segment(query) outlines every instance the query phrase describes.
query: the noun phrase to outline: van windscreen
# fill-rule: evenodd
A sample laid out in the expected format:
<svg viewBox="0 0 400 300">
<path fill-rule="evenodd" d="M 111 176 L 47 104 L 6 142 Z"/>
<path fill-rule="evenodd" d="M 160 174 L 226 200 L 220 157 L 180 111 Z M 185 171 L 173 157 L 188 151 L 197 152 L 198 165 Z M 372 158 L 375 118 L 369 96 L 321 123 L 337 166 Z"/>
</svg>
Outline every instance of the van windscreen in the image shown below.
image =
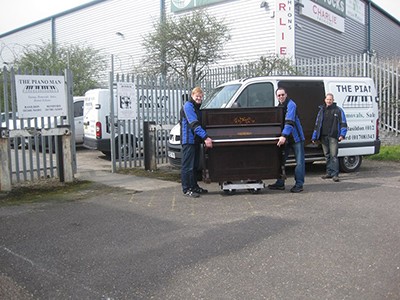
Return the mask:
<svg viewBox="0 0 400 300">
<path fill-rule="evenodd" d="M 228 85 L 220 87 L 218 87 L 212 91 L 211 95 L 203 102 L 202 108 L 224 108 L 228 104 L 232 97 L 234 95 L 241 85 L 239 84 L 231 84 L 233 85 Z"/>
</svg>

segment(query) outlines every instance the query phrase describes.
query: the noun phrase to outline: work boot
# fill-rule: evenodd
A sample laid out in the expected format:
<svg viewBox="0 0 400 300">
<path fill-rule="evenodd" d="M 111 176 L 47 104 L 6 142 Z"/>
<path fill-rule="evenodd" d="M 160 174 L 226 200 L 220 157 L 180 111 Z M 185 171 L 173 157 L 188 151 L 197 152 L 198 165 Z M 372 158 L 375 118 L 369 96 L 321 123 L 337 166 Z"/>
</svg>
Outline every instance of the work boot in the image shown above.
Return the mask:
<svg viewBox="0 0 400 300">
<path fill-rule="evenodd" d="M 334 182 L 339 182 L 340 181 L 338 176 L 334 176 L 333 179 Z"/>
<path fill-rule="evenodd" d="M 284 185 L 280 185 L 276 183 L 268 185 L 268 188 L 272 190 L 285 190 L 285 186 Z"/>
<path fill-rule="evenodd" d="M 200 187 L 197 187 L 193 189 L 194 192 L 200 194 L 204 194 L 208 193 L 208 190 L 206 189 L 204 189 Z"/>
<path fill-rule="evenodd" d="M 296 185 L 294 186 L 290 189 L 290 192 L 294 193 L 298 193 L 303 191 L 303 187 L 297 186 Z"/>
<path fill-rule="evenodd" d="M 193 191 L 189 190 L 185 192 L 184 195 L 184 196 L 192 198 L 197 198 L 201 196 L 197 193 Z"/>
<path fill-rule="evenodd" d="M 328 174 L 326 174 L 320 177 L 323 179 L 328 179 L 332 178 L 332 176 Z"/>
</svg>

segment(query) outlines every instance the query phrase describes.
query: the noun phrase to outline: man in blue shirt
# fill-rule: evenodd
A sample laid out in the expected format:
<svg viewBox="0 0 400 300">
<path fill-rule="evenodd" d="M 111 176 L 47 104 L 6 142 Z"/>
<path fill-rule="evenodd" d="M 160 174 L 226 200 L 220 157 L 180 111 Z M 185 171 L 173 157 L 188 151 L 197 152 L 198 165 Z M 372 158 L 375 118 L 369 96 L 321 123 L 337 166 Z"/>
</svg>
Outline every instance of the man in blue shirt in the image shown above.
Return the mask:
<svg viewBox="0 0 400 300">
<path fill-rule="evenodd" d="M 290 191 L 294 193 L 302 192 L 304 183 L 305 171 L 305 165 L 304 142 L 305 139 L 302 127 L 297 111 L 296 103 L 291 99 L 287 99 L 287 94 L 285 88 L 280 87 L 275 91 L 279 102 L 278 106 L 283 107 L 285 116 L 284 127 L 278 141 L 277 146 L 284 146 L 284 165 L 288 157 L 289 151 L 291 148 L 294 152 L 296 162 L 295 173 L 295 184 Z M 268 189 L 281 190 L 285 190 L 285 181 L 283 178 L 279 178 L 274 184 L 268 185 Z"/>
<path fill-rule="evenodd" d="M 207 132 L 201 127 L 201 116 L 200 107 L 203 99 L 204 93 L 200 87 L 196 87 L 192 90 L 191 99 L 186 102 L 185 103 L 181 111 L 181 140 L 182 150 L 181 173 L 181 179 L 182 189 L 185 196 L 195 198 L 199 197 L 200 195 L 208 192 L 207 190 L 200 187 L 197 182 L 197 170 L 199 165 L 200 155 L 200 146 L 203 141 L 207 148 L 212 148 L 212 139 L 207 136 Z"/>
</svg>

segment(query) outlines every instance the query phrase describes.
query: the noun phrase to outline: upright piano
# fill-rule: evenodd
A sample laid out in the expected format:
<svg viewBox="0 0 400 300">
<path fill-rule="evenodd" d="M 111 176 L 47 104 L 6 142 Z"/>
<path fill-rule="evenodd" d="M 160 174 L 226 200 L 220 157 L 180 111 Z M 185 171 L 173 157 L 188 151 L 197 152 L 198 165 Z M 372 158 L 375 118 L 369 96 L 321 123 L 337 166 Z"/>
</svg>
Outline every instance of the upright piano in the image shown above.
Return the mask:
<svg viewBox="0 0 400 300">
<path fill-rule="evenodd" d="M 282 149 L 276 145 L 282 130 L 284 120 L 283 109 L 279 107 L 271 107 L 267 108 L 238 108 L 216 109 L 206 109 L 202 110 L 202 124 L 213 141 L 213 148 L 204 150 L 204 163 L 203 180 L 206 182 L 216 182 L 220 183 L 237 181 L 246 182 L 255 182 L 265 179 L 269 179 L 278 178 L 284 176 L 283 155 Z"/>
</svg>

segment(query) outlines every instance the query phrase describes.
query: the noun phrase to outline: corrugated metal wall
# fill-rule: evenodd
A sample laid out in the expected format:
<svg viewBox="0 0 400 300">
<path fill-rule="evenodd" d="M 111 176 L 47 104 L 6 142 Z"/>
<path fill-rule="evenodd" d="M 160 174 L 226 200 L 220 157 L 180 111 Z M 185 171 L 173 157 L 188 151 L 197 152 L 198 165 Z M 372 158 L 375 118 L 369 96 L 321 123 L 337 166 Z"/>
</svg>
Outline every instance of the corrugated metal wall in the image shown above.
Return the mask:
<svg viewBox="0 0 400 300">
<path fill-rule="evenodd" d="M 142 41 L 143 36 L 152 31 L 154 22 L 158 22 L 160 17 L 160 0 L 135 1 L 131 0 L 111 0 L 97 3 L 65 15 L 55 18 L 56 36 L 57 43 L 73 43 L 90 45 L 108 55 L 114 54 L 115 71 L 123 73 L 131 72 L 134 65 L 139 65 L 144 52 Z M 219 62 L 218 66 L 226 66 L 258 60 L 262 56 L 266 56 L 275 53 L 275 20 L 274 13 L 276 0 L 268 0 L 268 9 L 260 7 L 261 0 L 229 0 L 205 7 L 208 12 L 220 19 L 224 19 L 229 26 L 232 39 L 225 46 L 226 59 Z M 296 4 L 295 13 L 296 58 L 351 55 L 364 53 L 367 49 L 367 25 L 363 25 L 350 18 L 345 19 L 345 32 L 341 33 L 298 14 L 299 8 Z M 12 62 L 15 56 L 26 46 L 40 44 L 51 40 L 51 21 L 43 23 L 0 38 L 0 65 L 4 62 Z M 399 55 L 400 50 L 400 25 L 372 7 L 372 49 L 376 51 L 378 55 Z M 167 15 L 171 15 L 170 0 L 165 0 Z M 188 12 L 181 12 L 173 15 L 179 16 Z M 367 17 L 367 3 L 364 10 Z"/>
<path fill-rule="evenodd" d="M 275 0 L 268 0 L 268 10 L 260 7 L 261 0 L 233 0 L 226 1 L 205 7 L 208 13 L 224 21 L 230 29 L 231 39 L 225 46 L 225 52 L 228 56 L 224 60 L 219 62 L 219 66 L 226 66 L 241 63 L 245 63 L 257 60 L 262 56 L 270 55 L 275 52 L 275 20 L 272 16 L 272 12 L 275 8 Z M 171 15 L 171 1 L 166 0 L 166 10 L 168 15 Z M 173 14 L 177 16 L 190 13 L 190 11 Z"/>
<path fill-rule="evenodd" d="M 379 57 L 387 57 L 400 56 L 400 30 L 399 25 L 392 20 L 385 17 L 382 13 L 378 11 L 373 9 L 371 15 L 371 49 L 376 52 Z M 397 4 L 400 5 L 400 2 Z"/>
<path fill-rule="evenodd" d="M 124 73 L 132 70 L 133 65 L 139 64 L 144 52 L 142 45 L 142 36 L 153 30 L 153 24 L 159 20 L 160 14 L 160 0 L 135 1 L 129 0 L 109 0 L 80 10 L 55 19 L 56 29 L 56 39 L 58 43 L 74 43 L 90 45 L 97 49 L 101 49 L 105 55 L 115 54 L 115 71 Z M 220 19 L 224 19 L 229 26 L 232 39 L 226 46 L 225 50 L 227 57 L 220 65 L 228 65 L 249 62 L 274 52 L 274 48 L 275 24 L 270 11 L 260 8 L 260 0 L 233 0 L 220 3 L 207 7 L 208 12 Z M 37 26 L 26 29 L 2 38 L 0 42 L 3 47 L 14 47 L 18 45 L 32 45 L 51 40 L 51 22 L 47 22 Z M 12 61 L 14 57 L 9 55 L 8 51 L 1 51 L 0 58 L 4 61 Z M 170 1 L 166 0 L 166 13 L 171 16 Z M 269 7 L 274 10 L 275 0 L 269 0 Z M 117 35 L 119 31 L 123 36 Z M 17 48 L 15 53 L 20 53 Z"/>
<path fill-rule="evenodd" d="M 57 20 L 57 41 L 75 44 L 87 44 L 92 46 L 96 49 L 102 49 L 104 54 L 109 55 L 114 54 L 115 71 L 124 73 L 133 71 L 133 66 L 139 64 L 141 58 L 145 53 L 142 44 L 142 36 L 147 33 L 152 31 L 153 27 L 153 23 L 159 21 L 160 11 L 160 0 L 135 1 L 129 0 L 114 0 L 100 3 L 72 14 L 62 17 Z"/>
<path fill-rule="evenodd" d="M 16 57 L 21 53 L 25 47 L 29 47 L 33 45 L 38 45 L 42 44 L 42 41 L 47 43 L 51 41 L 51 23 L 50 21 L 26 29 L 1 38 L 0 41 L 0 67 L 4 63 L 9 63 L 13 62 Z"/>
<path fill-rule="evenodd" d="M 295 43 L 295 53 L 296 58 L 308 58 L 326 56 L 338 56 L 360 54 L 366 51 L 367 45 L 367 31 L 363 24 L 357 22 L 349 17 L 345 19 L 345 32 L 342 33 L 299 14 L 298 8 L 295 17 L 298 25 L 295 29 L 296 38 Z"/>
</svg>

